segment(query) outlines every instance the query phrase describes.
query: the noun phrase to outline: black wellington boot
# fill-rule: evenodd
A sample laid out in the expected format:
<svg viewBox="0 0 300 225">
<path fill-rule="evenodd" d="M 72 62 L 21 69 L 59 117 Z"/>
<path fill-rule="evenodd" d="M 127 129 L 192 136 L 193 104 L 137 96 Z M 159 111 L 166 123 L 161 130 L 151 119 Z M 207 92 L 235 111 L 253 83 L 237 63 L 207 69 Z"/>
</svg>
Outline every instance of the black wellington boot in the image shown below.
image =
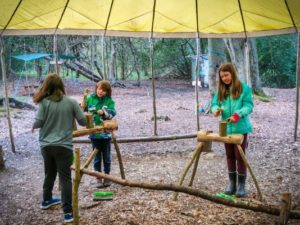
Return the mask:
<svg viewBox="0 0 300 225">
<path fill-rule="evenodd" d="M 245 184 L 246 180 L 246 175 L 244 174 L 238 174 L 238 183 L 237 190 L 235 194 L 238 197 L 245 197 L 246 195 L 245 187 L 246 183 Z"/>
<path fill-rule="evenodd" d="M 237 173 L 235 172 L 230 172 L 228 173 L 229 177 L 229 182 L 228 186 L 225 189 L 224 193 L 228 195 L 231 195 L 235 193 L 236 191 L 236 181 Z"/>
</svg>

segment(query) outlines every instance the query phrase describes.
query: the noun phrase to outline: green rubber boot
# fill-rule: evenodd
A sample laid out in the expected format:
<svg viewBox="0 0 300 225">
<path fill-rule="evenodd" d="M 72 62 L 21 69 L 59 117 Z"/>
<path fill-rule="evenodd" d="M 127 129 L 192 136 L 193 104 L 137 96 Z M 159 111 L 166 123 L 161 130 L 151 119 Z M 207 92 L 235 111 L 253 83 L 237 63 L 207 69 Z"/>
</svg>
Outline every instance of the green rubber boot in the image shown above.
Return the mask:
<svg viewBox="0 0 300 225">
<path fill-rule="evenodd" d="M 237 173 L 235 172 L 230 172 L 228 173 L 229 179 L 229 183 L 225 189 L 224 193 L 228 195 L 233 195 L 236 191 L 236 181 Z"/>
<path fill-rule="evenodd" d="M 236 194 L 235 192 L 236 197 L 240 197 L 241 198 L 246 196 L 247 195 L 245 190 L 246 180 L 246 174 L 238 174 L 238 182 L 237 189 Z"/>
</svg>

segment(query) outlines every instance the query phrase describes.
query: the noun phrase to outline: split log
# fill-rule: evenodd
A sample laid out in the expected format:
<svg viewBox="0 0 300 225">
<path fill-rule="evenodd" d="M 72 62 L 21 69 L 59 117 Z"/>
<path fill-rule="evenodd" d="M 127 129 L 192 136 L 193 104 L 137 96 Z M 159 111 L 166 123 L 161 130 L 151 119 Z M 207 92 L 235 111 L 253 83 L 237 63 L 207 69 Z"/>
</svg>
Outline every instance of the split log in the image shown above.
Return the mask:
<svg viewBox="0 0 300 225">
<path fill-rule="evenodd" d="M 102 132 L 109 131 L 117 130 L 118 129 L 118 125 L 116 120 L 114 119 L 112 120 L 110 120 L 104 121 L 103 125 L 99 126 L 95 126 L 94 128 L 86 129 L 79 129 L 75 131 L 73 131 L 73 137 L 78 137 L 88 135 L 90 134 Z"/>
<path fill-rule="evenodd" d="M 231 144 L 242 144 L 243 140 L 243 135 L 238 134 L 234 134 L 222 137 L 218 135 L 220 134 L 214 133 L 210 133 L 206 131 L 199 131 L 197 135 L 197 141 L 200 142 L 209 142 L 207 141 L 221 142 Z"/>
<path fill-rule="evenodd" d="M 4 156 L 2 147 L 0 144 L 0 171 L 4 169 L 5 169 Z"/>
<path fill-rule="evenodd" d="M 118 184 L 125 186 L 141 188 L 153 190 L 160 190 L 180 192 L 184 193 L 198 197 L 217 203 L 238 208 L 250 210 L 257 212 L 262 212 L 267 214 L 279 216 L 280 212 L 279 208 L 273 205 L 262 204 L 254 202 L 246 201 L 232 200 L 220 197 L 213 195 L 201 190 L 190 187 L 178 185 L 173 183 L 166 184 L 153 182 L 149 183 L 138 181 L 126 180 L 102 173 L 94 171 L 91 171 L 87 169 L 83 169 L 80 171 L 84 174 L 87 174 L 92 176 L 106 179 Z M 300 219 L 300 212 L 295 210 L 291 210 L 289 215 L 291 219 Z M 70 167 L 73 169 L 74 171 L 74 167 Z"/>
</svg>

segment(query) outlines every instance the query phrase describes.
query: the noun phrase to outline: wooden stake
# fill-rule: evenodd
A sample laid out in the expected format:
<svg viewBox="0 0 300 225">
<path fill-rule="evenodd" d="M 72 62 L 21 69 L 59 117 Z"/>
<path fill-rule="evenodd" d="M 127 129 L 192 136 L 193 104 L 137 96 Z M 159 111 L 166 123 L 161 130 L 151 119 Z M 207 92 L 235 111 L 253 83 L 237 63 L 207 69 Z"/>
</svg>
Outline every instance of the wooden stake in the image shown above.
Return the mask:
<svg viewBox="0 0 300 225">
<path fill-rule="evenodd" d="M 3 80 L 4 85 L 5 101 L 6 115 L 8 123 L 9 133 L 11 145 L 12 151 L 14 153 L 16 153 L 15 148 L 13 133 L 12 128 L 11 118 L 10 114 L 9 99 L 8 92 L 7 75 L 6 71 L 5 54 L 4 43 L 2 39 L 2 36 L 0 36 L 0 40 L 1 56 L 1 64 Z"/>
<path fill-rule="evenodd" d="M 286 193 L 282 193 L 280 199 L 281 200 L 280 205 L 280 213 L 279 224 L 282 225 L 286 225 L 288 224 L 289 216 L 291 208 L 291 193 L 285 192 Z"/>
<path fill-rule="evenodd" d="M 262 201 L 263 201 L 263 199 L 262 194 L 257 181 L 252 169 L 252 168 L 248 162 L 243 150 L 241 146 L 242 145 L 237 145 L 238 150 L 242 158 L 250 173 L 255 184 L 258 194 L 259 200 Z"/>
<path fill-rule="evenodd" d="M 73 182 L 73 190 L 72 197 L 73 207 L 74 225 L 78 225 L 79 223 L 79 217 L 78 200 L 78 191 L 81 178 L 80 165 L 80 149 L 79 147 L 75 147 L 75 176 Z"/>
<path fill-rule="evenodd" d="M 150 42 L 150 69 L 152 81 L 152 92 L 153 108 L 154 126 L 154 135 L 157 135 L 157 120 L 156 103 L 156 98 L 155 85 L 154 68 L 154 59 L 153 40 L 151 37 Z"/>
<path fill-rule="evenodd" d="M 5 169 L 5 165 L 4 161 L 3 152 L 2 145 L 0 145 L 0 171 L 4 169 Z"/>
<path fill-rule="evenodd" d="M 296 105 L 295 120 L 294 137 L 294 141 L 296 141 L 297 137 L 298 126 L 299 110 L 299 95 L 300 77 L 300 32 L 298 32 L 297 52 L 297 56 L 296 73 Z"/>
<path fill-rule="evenodd" d="M 186 167 L 184 171 L 181 175 L 178 183 L 180 185 L 182 185 L 183 182 L 187 173 L 192 165 L 197 156 L 199 155 L 201 150 L 203 146 L 203 144 L 204 143 L 200 142 L 197 147 L 196 150 L 195 150 L 191 160 L 187 166 Z M 173 195 L 173 200 L 176 201 L 178 196 L 178 192 L 175 192 Z"/>
<path fill-rule="evenodd" d="M 117 143 L 116 137 L 114 131 L 112 131 L 112 141 L 113 141 L 116 152 L 118 159 L 120 171 L 121 177 L 122 179 L 126 179 L 125 176 L 125 174 L 123 164 L 121 153 L 119 147 Z"/>
</svg>

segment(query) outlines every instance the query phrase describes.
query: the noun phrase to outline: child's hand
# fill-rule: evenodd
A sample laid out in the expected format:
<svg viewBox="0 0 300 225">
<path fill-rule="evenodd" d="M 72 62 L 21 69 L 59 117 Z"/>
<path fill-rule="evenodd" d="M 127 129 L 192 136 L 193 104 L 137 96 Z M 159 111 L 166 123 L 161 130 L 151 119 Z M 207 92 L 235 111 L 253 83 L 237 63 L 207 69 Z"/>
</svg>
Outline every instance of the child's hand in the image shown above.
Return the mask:
<svg viewBox="0 0 300 225">
<path fill-rule="evenodd" d="M 97 111 L 97 114 L 102 115 L 104 114 L 104 111 L 101 109 Z"/>
<path fill-rule="evenodd" d="M 89 93 L 89 89 L 87 88 L 85 88 L 84 91 L 83 96 L 86 97 L 87 97 Z"/>
<path fill-rule="evenodd" d="M 214 112 L 214 116 L 216 117 L 220 116 L 220 115 L 222 111 L 222 109 L 220 108 Z"/>
<path fill-rule="evenodd" d="M 228 118 L 228 122 L 233 123 L 237 123 L 240 118 L 240 116 L 236 113 L 234 114 L 230 117 Z"/>
</svg>

